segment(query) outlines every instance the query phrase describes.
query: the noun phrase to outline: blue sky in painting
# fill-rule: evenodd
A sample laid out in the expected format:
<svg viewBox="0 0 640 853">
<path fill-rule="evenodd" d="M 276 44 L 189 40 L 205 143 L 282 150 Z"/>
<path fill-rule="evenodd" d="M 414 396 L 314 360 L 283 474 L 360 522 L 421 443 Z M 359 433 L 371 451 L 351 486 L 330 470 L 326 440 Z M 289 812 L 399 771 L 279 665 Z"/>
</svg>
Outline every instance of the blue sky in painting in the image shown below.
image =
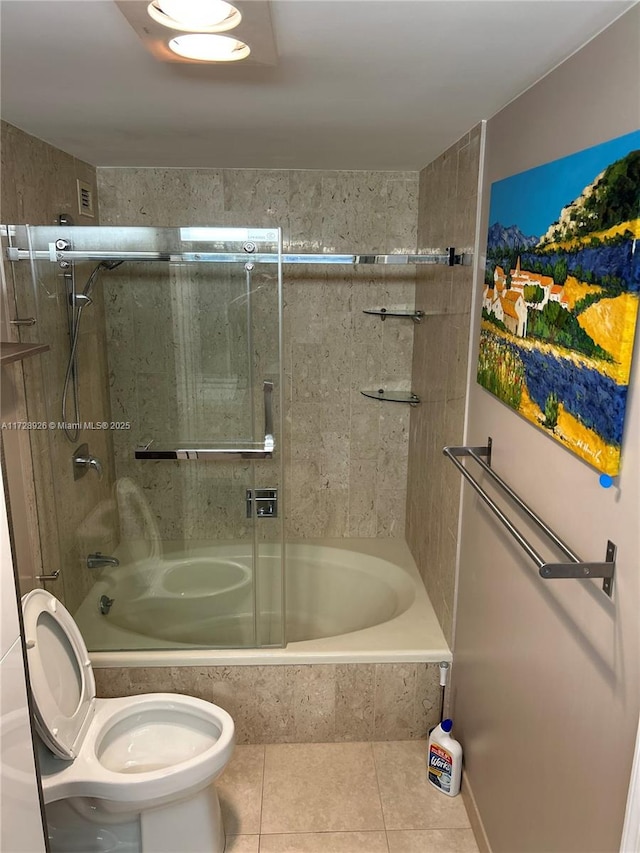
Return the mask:
<svg viewBox="0 0 640 853">
<path fill-rule="evenodd" d="M 562 209 L 578 197 L 582 191 L 604 169 L 633 150 L 640 149 L 640 130 L 515 175 L 492 184 L 491 193 L 489 224 L 499 223 L 506 227 L 516 224 L 524 235 L 540 237 L 548 228 L 551 223 L 557 220 Z"/>
</svg>

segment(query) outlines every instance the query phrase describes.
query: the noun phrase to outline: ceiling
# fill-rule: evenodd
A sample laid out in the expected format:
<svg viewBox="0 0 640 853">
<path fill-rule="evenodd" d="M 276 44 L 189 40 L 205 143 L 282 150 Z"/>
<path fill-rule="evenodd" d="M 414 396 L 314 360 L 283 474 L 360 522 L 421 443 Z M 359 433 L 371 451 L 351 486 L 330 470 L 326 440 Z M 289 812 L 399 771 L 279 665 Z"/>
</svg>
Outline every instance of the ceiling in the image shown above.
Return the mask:
<svg viewBox="0 0 640 853">
<path fill-rule="evenodd" d="M 3 0 L 0 4 L 2 92 L 0 106 L 5 120 L 75 156 L 99 166 L 125 166 L 417 170 L 436 157 L 478 121 L 492 115 L 635 4 L 616 0 L 335 0 L 272 0 L 269 4 L 278 57 L 276 66 L 208 66 L 161 62 L 148 53 L 113 0 Z"/>
</svg>

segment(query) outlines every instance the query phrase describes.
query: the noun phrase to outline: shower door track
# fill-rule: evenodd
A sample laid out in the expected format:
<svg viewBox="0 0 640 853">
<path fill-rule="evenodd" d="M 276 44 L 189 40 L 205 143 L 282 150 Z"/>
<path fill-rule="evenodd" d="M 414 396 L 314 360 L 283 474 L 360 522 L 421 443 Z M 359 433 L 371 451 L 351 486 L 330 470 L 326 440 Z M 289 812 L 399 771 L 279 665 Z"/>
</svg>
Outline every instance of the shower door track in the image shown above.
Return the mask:
<svg viewBox="0 0 640 853">
<path fill-rule="evenodd" d="M 132 251 L 117 252 L 64 250 L 60 252 L 52 242 L 49 250 L 39 250 L 31 253 L 27 250 L 10 247 L 6 250 L 8 261 L 33 260 L 48 260 L 52 262 L 67 261 L 109 261 L 146 262 L 161 261 L 175 263 L 224 263 L 245 262 L 249 259 L 252 263 L 277 264 L 281 258 L 277 253 L 215 252 L 185 252 L 179 253 Z M 354 254 L 350 253 L 294 254 L 282 253 L 281 260 L 283 264 L 372 265 L 425 265 L 470 266 L 473 258 L 472 253 L 456 252 L 455 248 L 448 248 L 445 252 L 426 254 Z"/>
</svg>

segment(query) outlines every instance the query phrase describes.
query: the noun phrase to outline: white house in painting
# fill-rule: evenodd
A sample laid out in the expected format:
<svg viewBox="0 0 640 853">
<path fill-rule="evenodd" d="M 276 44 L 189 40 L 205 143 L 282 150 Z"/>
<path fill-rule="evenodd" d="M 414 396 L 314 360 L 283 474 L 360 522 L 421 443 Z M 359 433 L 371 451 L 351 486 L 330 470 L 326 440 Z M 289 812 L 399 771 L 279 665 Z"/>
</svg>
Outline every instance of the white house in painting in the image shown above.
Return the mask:
<svg viewBox="0 0 640 853">
<path fill-rule="evenodd" d="M 507 291 L 500 299 L 503 317 L 502 321 L 509 330 L 514 334 L 520 337 L 525 337 L 527 332 L 527 306 L 521 292 L 512 289 Z"/>
<path fill-rule="evenodd" d="M 532 272 L 522 269 L 519 256 L 515 268 L 506 273 L 502 266 L 496 265 L 493 276 L 493 286 L 485 285 L 483 293 L 483 308 L 501 322 L 515 335 L 523 338 L 527 333 L 527 310 L 541 310 L 551 301 L 559 303 L 563 308 L 568 309 L 569 303 L 564 291 L 564 286 L 555 283 L 553 277 Z M 539 287 L 542 293 L 540 301 L 526 301 L 524 297 L 525 287 Z"/>
<path fill-rule="evenodd" d="M 527 332 L 527 306 L 521 292 L 512 289 L 508 290 L 503 287 L 490 288 L 487 284 L 483 293 L 483 308 L 489 313 L 493 314 L 498 321 L 502 322 L 511 333 L 520 337 L 525 337 Z"/>
</svg>

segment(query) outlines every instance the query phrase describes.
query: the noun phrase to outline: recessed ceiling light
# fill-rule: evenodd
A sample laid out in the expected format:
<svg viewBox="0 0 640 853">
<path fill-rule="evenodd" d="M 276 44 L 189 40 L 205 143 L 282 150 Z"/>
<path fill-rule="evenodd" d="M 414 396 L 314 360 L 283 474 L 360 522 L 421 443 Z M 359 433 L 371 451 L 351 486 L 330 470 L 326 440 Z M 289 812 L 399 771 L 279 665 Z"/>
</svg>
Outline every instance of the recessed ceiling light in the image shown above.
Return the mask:
<svg viewBox="0 0 640 853">
<path fill-rule="evenodd" d="M 225 62 L 242 60 L 250 55 L 250 49 L 247 44 L 232 37 L 198 33 L 192 33 L 171 39 L 168 46 L 175 53 L 185 58 L 195 60 L 215 62 Z"/>
<path fill-rule="evenodd" d="M 237 26 L 243 19 L 238 9 L 224 0 L 153 0 L 147 8 L 148 14 L 156 21 L 165 26 L 182 31 L 193 31 L 213 33 L 227 31 Z"/>
</svg>

